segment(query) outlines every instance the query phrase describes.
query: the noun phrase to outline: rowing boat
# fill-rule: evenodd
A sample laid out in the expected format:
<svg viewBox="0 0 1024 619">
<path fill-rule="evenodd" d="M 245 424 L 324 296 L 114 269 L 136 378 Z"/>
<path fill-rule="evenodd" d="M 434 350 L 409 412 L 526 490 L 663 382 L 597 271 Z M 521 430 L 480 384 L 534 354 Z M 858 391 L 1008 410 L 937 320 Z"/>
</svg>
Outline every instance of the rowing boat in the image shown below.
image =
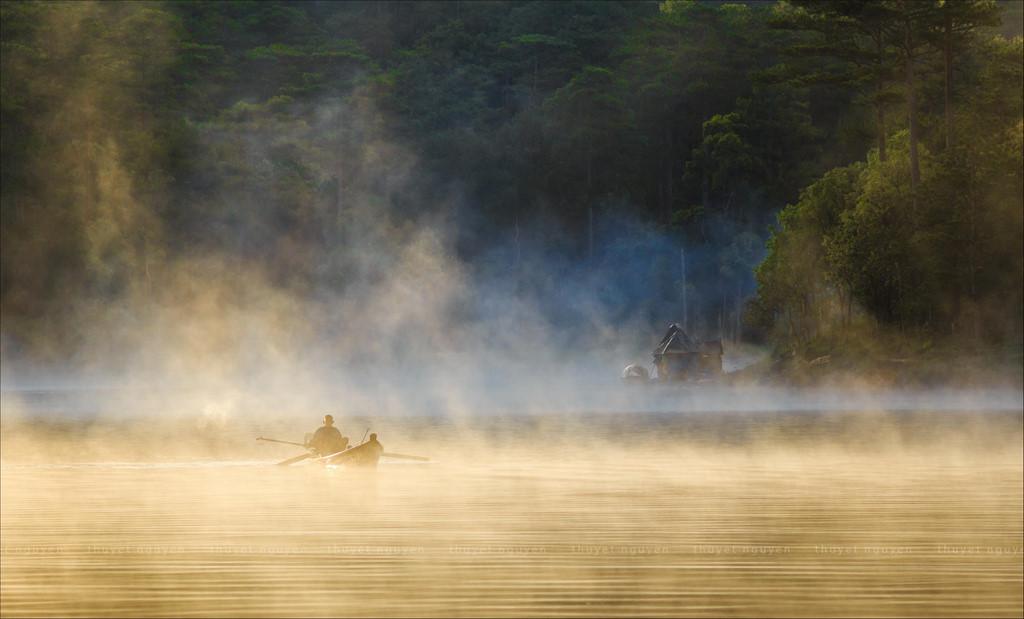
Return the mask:
<svg viewBox="0 0 1024 619">
<path fill-rule="evenodd" d="M 347 467 L 370 468 L 376 467 L 383 452 L 383 447 L 375 439 L 336 453 L 327 455 L 316 459 L 319 463 L 327 465 L 343 465 Z"/>
<path fill-rule="evenodd" d="M 429 458 L 422 456 L 417 456 L 391 452 L 384 452 L 382 446 L 376 439 L 376 434 L 372 434 L 370 440 L 338 452 L 318 457 L 313 451 L 276 463 L 285 466 L 308 460 L 325 465 L 367 468 L 375 468 L 382 457 L 423 462 L 428 462 Z M 299 446 L 309 449 L 308 444 L 291 441 L 262 437 L 255 440 Z"/>
</svg>

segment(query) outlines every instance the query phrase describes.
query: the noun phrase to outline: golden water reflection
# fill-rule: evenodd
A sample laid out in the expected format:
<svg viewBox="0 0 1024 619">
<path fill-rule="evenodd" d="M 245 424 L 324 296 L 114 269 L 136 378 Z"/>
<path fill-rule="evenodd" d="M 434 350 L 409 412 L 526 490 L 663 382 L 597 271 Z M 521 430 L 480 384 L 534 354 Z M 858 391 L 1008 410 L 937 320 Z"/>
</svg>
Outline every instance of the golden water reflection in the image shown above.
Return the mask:
<svg viewBox="0 0 1024 619">
<path fill-rule="evenodd" d="M 52 465 L 4 463 L 2 467 L 0 609 L 4 616 L 56 615 L 69 616 L 411 616 L 754 616 L 1020 616 L 1022 612 L 1022 463 L 1014 452 L 976 459 L 923 454 L 880 457 L 878 453 L 821 452 L 771 453 L 670 447 L 644 453 L 612 448 L 595 453 L 508 451 L 489 459 L 448 457 L 428 465 L 394 464 L 371 474 L 309 467 L 276 468 L 264 462 L 106 463 Z"/>
</svg>

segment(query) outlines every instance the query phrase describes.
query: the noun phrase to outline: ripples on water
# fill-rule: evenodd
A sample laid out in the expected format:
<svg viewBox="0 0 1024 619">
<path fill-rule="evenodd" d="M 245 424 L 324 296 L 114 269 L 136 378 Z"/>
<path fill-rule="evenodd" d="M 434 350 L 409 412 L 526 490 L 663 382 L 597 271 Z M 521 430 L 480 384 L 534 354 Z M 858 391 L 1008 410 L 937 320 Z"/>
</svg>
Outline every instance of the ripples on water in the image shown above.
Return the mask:
<svg viewBox="0 0 1024 619">
<path fill-rule="evenodd" d="M 783 450 L 693 447 L 675 439 L 636 451 L 622 447 L 505 450 L 484 459 L 481 452 L 435 451 L 430 465 L 393 464 L 370 474 L 311 466 L 276 468 L 261 460 L 148 463 L 27 464 L 5 461 L 2 466 L 0 606 L 3 615 L 288 616 L 523 616 L 631 615 L 636 616 L 1020 616 L 1022 612 L 1022 465 L 1019 447 L 949 455 L 938 448 L 894 455 L 870 450 L 819 450 L 805 445 Z M 1020 415 L 1009 432 L 1020 439 Z"/>
</svg>

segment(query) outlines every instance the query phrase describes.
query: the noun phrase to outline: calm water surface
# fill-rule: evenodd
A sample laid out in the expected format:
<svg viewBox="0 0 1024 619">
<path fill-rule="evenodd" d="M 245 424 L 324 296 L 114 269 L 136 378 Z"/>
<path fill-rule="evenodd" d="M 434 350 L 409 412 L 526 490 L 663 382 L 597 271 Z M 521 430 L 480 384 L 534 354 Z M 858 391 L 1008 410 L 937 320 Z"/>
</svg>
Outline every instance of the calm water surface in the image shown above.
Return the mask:
<svg viewBox="0 0 1024 619">
<path fill-rule="evenodd" d="M 428 465 L 389 464 L 370 474 L 314 467 L 276 468 L 263 461 L 212 461 L 165 463 L 96 462 L 53 465 L 2 463 L 0 610 L 4 616 L 325 616 L 592 616 L 1022 616 L 1022 526 L 1024 497 L 1021 454 L 851 451 L 802 448 L 769 451 L 666 444 L 641 452 L 613 446 L 598 449 L 510 450 L 486 457 L 453 453 Z"/>
</svg>

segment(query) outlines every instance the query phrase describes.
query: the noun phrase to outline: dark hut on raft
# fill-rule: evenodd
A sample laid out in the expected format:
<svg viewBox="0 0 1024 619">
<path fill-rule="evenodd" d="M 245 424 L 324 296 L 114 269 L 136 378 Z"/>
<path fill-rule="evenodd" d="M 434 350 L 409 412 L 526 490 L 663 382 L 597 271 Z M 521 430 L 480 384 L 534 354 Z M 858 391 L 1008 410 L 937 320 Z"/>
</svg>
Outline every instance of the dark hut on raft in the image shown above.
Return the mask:
<svg viewBox="0 0 1024 619">
<path fill-rule="evenodd" d="M 666 334 L 653 352 L 654 362 L 658 380 L 667 381 L 684 381 L 715 377 L 722 373 L 722 360 L 723 350 L 720 340 L 698 341 L 690 337 L 678 323 L 671 323 Z"/>
</svg>

